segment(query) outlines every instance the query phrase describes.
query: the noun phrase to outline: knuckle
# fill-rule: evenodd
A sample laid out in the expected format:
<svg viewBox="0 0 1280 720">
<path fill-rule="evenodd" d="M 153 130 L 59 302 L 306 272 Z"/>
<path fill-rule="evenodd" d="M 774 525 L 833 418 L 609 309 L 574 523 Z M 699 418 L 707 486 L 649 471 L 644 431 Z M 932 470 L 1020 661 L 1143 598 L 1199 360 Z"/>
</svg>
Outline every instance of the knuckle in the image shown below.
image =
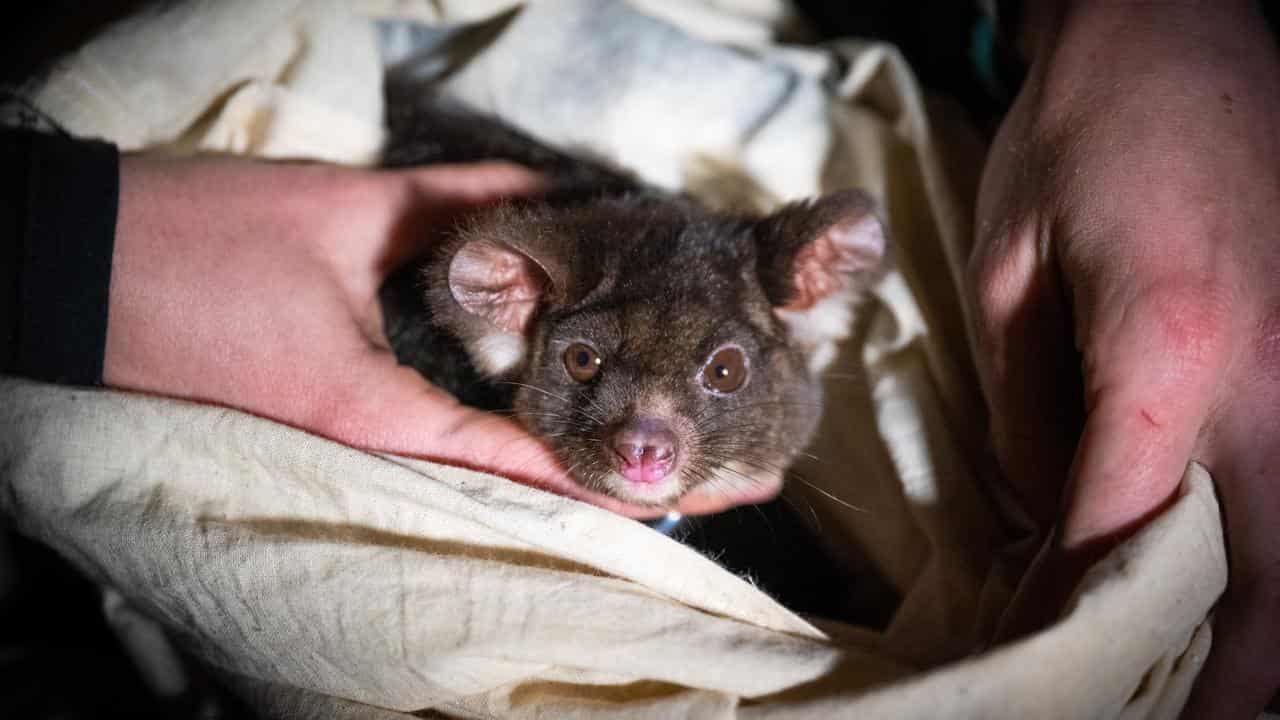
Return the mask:
<svg viewBox="0 0 1280 720">
<path fill-rule="evenodd" d="M 1225 610 L 1250 626 L 1253 632 L 1262 633 L 1280 640 L 1280 568 L 1272 567 L 1234 569 L 1226 595 L 1223 600 Z"/>
<path fill-rule="evenodd" d="M 1023 243 L 1012 243 L 997 249 L 980 250 L 972 255 L 966 268 L 966 282 L 978 316 L 983 322 L 996 326 L 1005 324 L 1023 298 L 1035 272 L 1034 249 Z"/>
<path fill-rule="evenodd" d="M 1196 281 L 1174 280 L 1161 282 L 1148 287 L 1135 303 L 1134 321 L 1148 323 L 1155 345 L 1152 350 L 1163 354 L 1179 366 L 1189 371 L 1202 370 L 1221 366 L 1226 359 L 1232 334 L 1233 317 L 1229 295 L 1221 286 L 1212 281 Z"/>
<path fill-rule="evenodd" d="M 980 250 L 973 253 L 968 260 L 964 274 L 964 282 L 967 292 L 973 300 L 976 310 L 983 316 L 988 315 L 994 299 L 991 294 L 991 284 L 990 279 L 992 275 L 990 253 Z"/>
<path fill-rule="evenodd" d="M 368 399 L 355 389 L 339 384 L 316 396 L 307 409 L 299 424 L 304 429 L 330 439 L 348 443 L 358 444 L 362 439 L 359 429 L 365 425 L 368 414 Z"/>
<path fill-rule="evenodd" d="M 995 338 L 993 318 L 995 314 L 996 302 L 987 279 L 989 272 L 987 268 L 987 255 L 980 251 L 971 255 L 964 270 L 963 286 L 963 294 L 970 306 L 971 324 L 973 331 L 973 340 L 980 348 L 988 347 Z"/>
</svg>

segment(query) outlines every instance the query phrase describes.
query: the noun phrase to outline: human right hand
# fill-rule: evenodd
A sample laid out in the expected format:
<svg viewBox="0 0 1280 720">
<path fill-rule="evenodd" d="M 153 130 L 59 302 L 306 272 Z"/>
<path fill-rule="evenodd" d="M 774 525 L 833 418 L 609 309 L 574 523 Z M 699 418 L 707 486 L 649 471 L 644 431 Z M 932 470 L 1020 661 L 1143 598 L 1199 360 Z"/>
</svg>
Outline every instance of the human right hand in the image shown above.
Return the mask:
<svg viewBox="0 0 1280 720">
<path fill-rule="evenodd" d="M 1228 538 L 1230 581 L 1215 613 L 1213 649 L 1186 712 L 1192 717 L 1253 718 L 1280 684 L 1280 544 L 1273 538 L 1280 519 L 1280 126 L 1280 60 L 1260 13 L 1253 3 L 1081 1 L 1029 3 L 1028 44 L 1033 61 L 1028 79 L 993 145 L 980 192 L 976 246 L 970 264 L 971 326 L 998 457 L 1014 487 L 1043 526 L 1058 526 L 1047 560 L 1024 583 L 1022 603 L 1008 622 L 1027 631 L 1051 619 L 1087 565 L 1169 503 L 1189 460 L 1205 463 L 1217 483 Z"/>
</svg>

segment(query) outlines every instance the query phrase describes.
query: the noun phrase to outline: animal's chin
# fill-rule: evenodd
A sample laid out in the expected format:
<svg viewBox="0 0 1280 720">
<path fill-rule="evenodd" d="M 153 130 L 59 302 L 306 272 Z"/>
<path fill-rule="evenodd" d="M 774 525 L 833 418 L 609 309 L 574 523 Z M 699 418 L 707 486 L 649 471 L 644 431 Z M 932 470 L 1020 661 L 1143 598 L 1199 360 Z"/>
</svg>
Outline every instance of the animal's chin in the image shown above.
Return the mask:
<svg viewBox="0 0 1280 720">
<path fill-rule="evenodd" d="M 686 494 L 713 497 L 733 505 L 754 504 L 766 502 L 777 496 L 783 487 L 783 477 L 781 473 L 763 470 L 738 463 L 733 463 L 714 472 L 705 482 L 691 483 L 682 478 L 680 472 L 675 472 L 656 482 L 636 482 L 616 472 L 611 472 L 601 481 L 605 493 L 625 502 L 638 505 L 672 507 Z"/>
<path fill-rule="evenodd" d="M 681 502 L 682 511 L 694 514 L 719 511 L 732 506 L 763 503 L 772 500 L 781 492 L 784 482 L 783 472 L 761 468 L 757 465 L 738 462 L 732 462 L 713 471 L 707 480 L 691 488 Z M 776 467 L 784 467 L 781 462 Z"/>
<path fill-rule="evenodd" d="M 637 482 L 629 479 L 617 472 L 610 472 L 603 480 L 604 489 L 606 493 L 622 501 L 639 505 L 658 506 L 665 506 L 673 504 L 682 495 L 685 488 L 678 472 L 670 474 L 660 480 L 648 482 Z"/>
</svg>

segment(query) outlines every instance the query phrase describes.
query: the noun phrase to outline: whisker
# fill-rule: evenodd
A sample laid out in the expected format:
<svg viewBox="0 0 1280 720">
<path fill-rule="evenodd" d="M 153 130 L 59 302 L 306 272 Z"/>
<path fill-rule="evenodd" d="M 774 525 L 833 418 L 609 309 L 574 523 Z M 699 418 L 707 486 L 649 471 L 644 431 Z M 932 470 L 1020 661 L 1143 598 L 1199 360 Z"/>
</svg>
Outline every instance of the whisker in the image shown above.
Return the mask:
<svg viewBox="0 0 1280 720">
<path fill-rule="evenodd" d="M 704 412 L 694 416 L 693 420 L 695 424 L 699 424 L 712 421 L 729 414 L 757 408 L 774 406 L 789 407 L 823 408 L 822 402 L 778 401 L 760 401 L 760 402 L 744 404 L 723 409 L 708 407 L 706 411 L 719 410 L 715 414 L 709 415 Z"/>
<path fill-rule="evenodd" d="M 755 469 L 770 472 L 774 472 L 781 475 L 786 471 L 784 467 L 776 464 L 768 463 L 764 461 L 754 461 L 736 457 L 731 460 Z M 730 469 L 727 462 L 724 469 Z"/>
<path fill-rule="evenodd" d="M 499 381 L 499 384 L 509 385 L 526 388 L 543 394 L 559 401 L 581 413 L 601 425 L 607 424 L 598 417 L 586 411 L 586 409 L 576 405 L 568 399 L 562 396 L 545 389 L 532 384 L 513 381 Z M 590 398 L 586 399 L 590 402 Z"/>
<path fill-rule="evenodd" d="M 769 519 L 758 505 L 752 504 L 751 506 L 761 518 L 766 526 L 769 530 L 773 544 L 777 546 L 778 542 L 776 532 Z"/>
<path fill-rule="evenodd" d="M 507 416 L 522 417 L 540 417 L 545 416 L 556 417 L 569 420 L 570 416 L 562 412 L 552 411 L 533 411 L 513 409 L 500 410 L 490 411 L 496 414 Z"/>
<path fill-rule="evenodd" d="M 824 489 L 798 475 L 793 475 L 794 478 L 831 500 L 845 507 L 858 512 L 868 512 L 866 508 L 856 506 L 838 497 Z"/>
<path fill-rule="evenodd" d="M 813 519 L 814 523 L 812 528 L 815 533 L 821 534 L 822 528 L 821 522 L 812 504 L 806 500 L 809 512 Z M 803 514 L 800 508 L 792 498 L 788 497 L 788 493 L 784 492 L 779 497 L 791 507 L 795 510 L 797 514 Z"/>
</svg>

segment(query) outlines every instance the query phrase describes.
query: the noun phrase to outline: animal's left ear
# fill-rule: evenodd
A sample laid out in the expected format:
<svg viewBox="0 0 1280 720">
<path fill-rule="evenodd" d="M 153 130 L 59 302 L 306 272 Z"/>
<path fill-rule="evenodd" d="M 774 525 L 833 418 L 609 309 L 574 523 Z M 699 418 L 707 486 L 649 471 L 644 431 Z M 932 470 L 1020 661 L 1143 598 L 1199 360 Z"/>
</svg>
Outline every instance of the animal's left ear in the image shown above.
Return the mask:
<svg viewBox="0 0 1280 720">
<path fill-rule="evenodd" d="M 852 308 L 859 295 L 880 273 L 886 250 L 886 233 L 874 210 L 874 202 L 859 190 L 846 190 L 824 196 L 814 201 L 789 204 L 759 222 L 756 228 L 760 279 L 777 317 L 786 325 L 793 340 L 810 354 L 810 371 L 819 372 L 834 359 L 835 343 L 848 336 L 852 322 Z"/>
</svg>

